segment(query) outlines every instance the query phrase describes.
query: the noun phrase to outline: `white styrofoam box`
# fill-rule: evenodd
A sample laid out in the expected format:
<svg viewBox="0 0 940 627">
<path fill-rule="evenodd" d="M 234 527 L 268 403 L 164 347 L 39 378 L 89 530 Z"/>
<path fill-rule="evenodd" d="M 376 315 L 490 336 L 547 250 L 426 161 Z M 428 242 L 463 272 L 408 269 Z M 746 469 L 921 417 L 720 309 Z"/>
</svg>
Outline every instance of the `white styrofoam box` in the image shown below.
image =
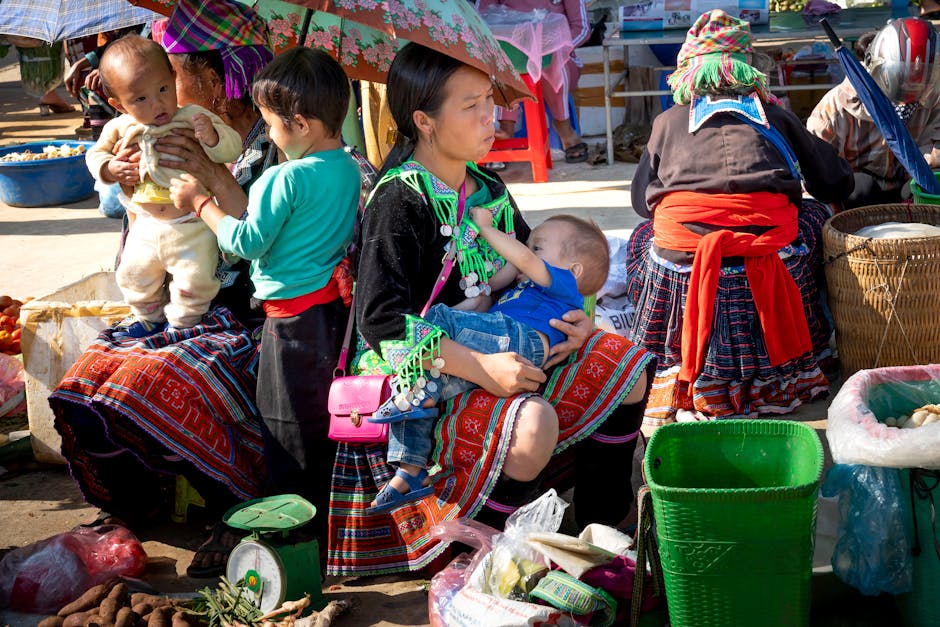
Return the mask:
<svg viewBox="0 0 940 627">
<path fill-rule="evenodd" d="M 54 416 L 47 400 L 66 372 L 97 336 L 100 331 L 127 316 L 130 312 L 116 284 L 114 272 L 97 272 L 40 298 L 25 303 L 21 308 L 22 348 L 26 379 L 26 392 L 28 419 L 34 456 L 37 461 L 52 463 L 65 463 L 60 453 L 61 439 L 54 427 Z"/>
</svg>

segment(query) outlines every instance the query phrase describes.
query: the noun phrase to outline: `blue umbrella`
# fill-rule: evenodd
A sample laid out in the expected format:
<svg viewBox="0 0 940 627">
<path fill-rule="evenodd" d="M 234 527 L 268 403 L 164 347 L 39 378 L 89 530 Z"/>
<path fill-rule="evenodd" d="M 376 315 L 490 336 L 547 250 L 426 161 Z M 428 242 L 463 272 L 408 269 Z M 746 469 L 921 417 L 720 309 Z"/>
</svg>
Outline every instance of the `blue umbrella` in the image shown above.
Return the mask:
<svg viewBox="0 0 940 627">
<path fill-rule="evenodd" d="M 13 35 L 38 39 L 49 43 L 70 38 L 76 38 L 149 22 L 162 17 L 151 11 L 130 5 L 126 0 L 0 0 L 0 35 Z"/>
<path fill-rule="evenodd" d="M 825 17 L 820 21 L 835 49 L 836 54 L 848 78 L 875 124 L 881 132 L 890 148 L 901 164 L 923 190 L 930 194 L 940 194 L 940 184 L 934 176 L 921 151 L 898 115 L 894 106 L 850 49 L 845 48 Z"/>
</svg>

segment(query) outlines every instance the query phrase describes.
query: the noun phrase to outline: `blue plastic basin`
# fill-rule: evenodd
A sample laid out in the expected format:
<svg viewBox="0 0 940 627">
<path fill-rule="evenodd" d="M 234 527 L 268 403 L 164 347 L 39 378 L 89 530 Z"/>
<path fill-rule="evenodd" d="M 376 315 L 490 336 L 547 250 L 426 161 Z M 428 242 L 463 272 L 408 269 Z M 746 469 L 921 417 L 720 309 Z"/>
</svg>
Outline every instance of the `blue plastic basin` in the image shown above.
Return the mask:
<svg viewBox="0 0 940 627">
<path fill-rule="evenodd" d="M 94 194 L 94 180 L 87 168 L 84 154 L 70 157 L 21 162 L 0 162 L 0 201 L 10 206 L 23 207 L 36 207 L 62 205 L 77 202 Z M 41 152 L 45 146 L 84 145 L 88 150 L 95 142 L 53 140 L 22 144 L 0 148 L 0 157 L 10 153 L 28 151 L 36 153 Z"/>
</svg>

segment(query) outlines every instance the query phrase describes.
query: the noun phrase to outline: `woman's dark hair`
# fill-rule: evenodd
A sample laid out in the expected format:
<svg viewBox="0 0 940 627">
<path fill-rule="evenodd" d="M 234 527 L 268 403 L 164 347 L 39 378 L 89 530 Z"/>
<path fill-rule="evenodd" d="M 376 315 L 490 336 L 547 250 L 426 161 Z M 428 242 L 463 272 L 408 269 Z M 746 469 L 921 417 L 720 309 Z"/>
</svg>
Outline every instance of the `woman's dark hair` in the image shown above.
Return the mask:
<svg viewBox="0 0 940 627">
<path fill-rule="evenodd" d="M 308 48 L 297 47 L 280 54 L 257 75 L 252 90 L 252 96 L 256 104 L 272 111 L 289 127 L 295 115 L 320 120 L 332 135 L 339 135 L 346 115 L 350 94 L 349 80 L 339 63 L 325 52 Z"/>
<path fill-rule="evenodd" d="M 433 117 L 440 109 L 446 97 L 444 88 L 447 81 L 465 63 L 419 44 L 409 43 L 398 52 L 391 65 L 388 77 L 387 95 L 390 112 L 397 126 L 397 137 L 394 145 L 384 162 L 379 177 L 408 159 L 414 150 L 418 137 L 418 132 L 414 125 L 413 114 L 417 111 L 422 111 Z"/>
</svg>

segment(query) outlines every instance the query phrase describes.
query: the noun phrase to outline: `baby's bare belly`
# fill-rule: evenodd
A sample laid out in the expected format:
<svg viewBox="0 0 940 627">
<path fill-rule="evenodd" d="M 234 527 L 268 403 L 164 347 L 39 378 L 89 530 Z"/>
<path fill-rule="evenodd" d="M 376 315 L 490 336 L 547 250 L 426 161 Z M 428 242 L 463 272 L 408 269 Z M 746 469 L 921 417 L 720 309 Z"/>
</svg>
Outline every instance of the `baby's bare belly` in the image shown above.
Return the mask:
<svg viewBox="0 0 940 627">
<path fill-rule="evenodd" d="M 161 220 L 171 220 L 180 218 L 192 212 L 185 209 L 179 209 L 172 204 L 150 203 L 139 203 L 139 207 L 151 216 Z"/>
</svg>

